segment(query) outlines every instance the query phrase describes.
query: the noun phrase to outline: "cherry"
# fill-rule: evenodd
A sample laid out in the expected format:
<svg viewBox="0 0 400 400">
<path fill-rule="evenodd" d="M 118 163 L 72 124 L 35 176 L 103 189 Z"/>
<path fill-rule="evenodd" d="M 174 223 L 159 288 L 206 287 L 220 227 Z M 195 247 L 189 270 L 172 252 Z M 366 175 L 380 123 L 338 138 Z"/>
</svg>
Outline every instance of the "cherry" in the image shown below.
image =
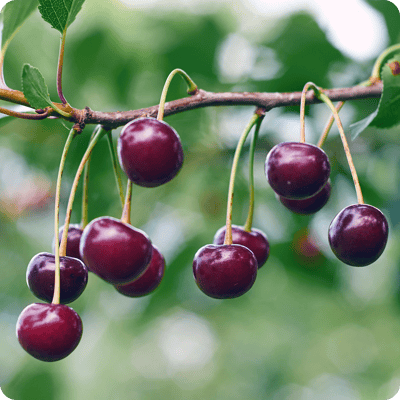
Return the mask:
<svg viewBox="0 0 400 400">
<path fill-rule="evenodd" d="M 239 244 L 244 246 L 251 250 L 256 258 L 258 264 L 258 268 L 260 268 L 264 265 L 268 258 L 269 254 L 269 244 L 268 240 L 266 236 L 261 230 L 254 228 L 251 229 L 251 232 L 245 231 L 243 227 L 232 225 L 232 240 L 233 244 Z M 222 245 L 224 242 L 226 231 L 226 226 L 222 226 L 216 233 L 213 240 L 213 244 L 218 245 Z"/>
<path fill-rule="evenodd" d="M 195 255 L 193 263 L 193 271 L 195 280 L 199 288 L 207 295 L 211 297 L 220 299 L 233 298 L 240 296 L 247 292 L 254 284 L 257 274 L 258 266 L 257 261 L 253 253 L 246 247 L 238 244 L 226 245 L 213 245 L 209 244 L 199 249 Z"/>
<path fill-rule="evenodd" d="M 278 195 L 278 197 L 281 203 L 290 210 L 298 214 L 307 215 L 315 213 L 322 209 L 324 205 L 328 202 L 330 196 L 331 190 L 331 185 L 328 179 L 328 181 L 324 187 L 316 194 L 306 199 L 299 200 L 293 199 L 288 199 Z"/>
<path fill-rule="evenodd" d="M 154 291 L 159 285 L 164 275 L 165 267 L 165 260 L 164 258 L 157 248 L 153 244 L 152 256 L 151 260 L 149 264 L 143 273 L 136 279 L 132 282 L 125 284 L 119 285 L 115 285 L 116 290 L 122 294 L 129 297 L 139 297 L 147 295 Z"/>
<path fill-rule="evenodd" d="M 35 296 L 44 301 L 51 302 L 53 298 L 55 277 L 55 255 L 43 252 L 34 256 L 29 263 L 27 268 L 26 277 L 27 283 L 29 288 Z M 60 303 L 65 304 L 70 303 L 79 297 L 86 287 L 88 279 L 88 270 L 82 261 L 78 259 L 70 257 L 60 257 Z"/>
<path fill-rule="evenodd" d="M 69 226 L 67 239 L 66 256 L 72 257 L 80 259 L 79 245 L 83 230 L 79 224 L 70 224 Z M 63 225 L 59 230 L 59 243 L 61 243 L 62 236 L 64 228 Z M 55 244 L 53 239 L 53 253 L 55 253 Z"/>
<path fill-rule="evenodd" d="M 21 313 L 18 319 L 16 327 L 16 332 L 18 340 L 22 347 L 32 356 L 42 361 L 57 361 L 66 357 L 76 348 L 80 341 L 82 334 L 82 322 L 78 314 L 71 308 L 65 305 L 59 304 L 51 304 L 35 303 L 26 307 Z"/>
<path fill-rule="evenodd" d="M 179 136 L 175 130 L 166 123 L 153 118 L 139 118 L 128 123 L 122 130 L 117 146 L 119 159 L 121 166 L 131 181 L 138 185 L 146 187 L 155 187 L 163 184 L 169 181 L 176 176 L 183 164 L 183 151 Z"/>
<path fill-rule="evenodd" d="M 130 282 L 140 276 L 150 262 L 152 251 L 152 245 L 147 235 L 142 231 L 111 217 L 100 217 L 90 222 L 86 227 L 83 232 L 80 244 L 80 253 L 85 263 L 91 271 L 108 282 L 114 284 L 121 284 Z"/>
<path fill-rule="evenodd" d="M 284 142 L 273 147 L 268 154 L 265 163 L 265 173 L 269 183 L 272 188 L 278 195 L 291 199 L 304 199 L 313 196 L 323 188 L 329 178 L 330 172 L 330 166 L 328 158 L 324 151 L 318 147 L 310 144 L 294 142 Z"/>
<path fill-rule="evenodd" d="M 388 236 L 388 223 L 382 212 L 378 209 L 370 205 L 360 204 L 354 204 L 343 209 L 334 219 L 330 225 L 328 235 L 331 248 L 336 257 L 346 264 L 354 266 L 365 266 L 370 264 L 377 260 L 383 252 L 387 242 Z"/>
</svg>

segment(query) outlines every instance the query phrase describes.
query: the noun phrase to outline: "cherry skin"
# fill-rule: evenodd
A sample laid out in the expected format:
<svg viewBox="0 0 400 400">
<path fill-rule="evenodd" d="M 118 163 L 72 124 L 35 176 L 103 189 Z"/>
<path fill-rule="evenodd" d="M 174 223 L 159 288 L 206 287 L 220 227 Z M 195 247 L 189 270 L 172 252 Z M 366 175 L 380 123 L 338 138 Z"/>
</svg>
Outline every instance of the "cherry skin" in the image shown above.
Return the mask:
<svg viewBox="0 0 400 400">
<path fill-rule="evenodd" d="M 285 198 L 281 196 L 278 196 L 279 200 L 284 206 L 293 212 L 299 214 L 304 215 L 308 215 L 313 214 L 321 210 L 328 201 L 330 197 L 331 191 L 331 185 L 329 180 L 322 189 L 317 193 L 309 198 L 300 200 L 290 199 Z"/>
<path fill-rule="evenodd" d="M 257 261 L 253 253 L 246 247 L 238 244 L 226 245 L 213 245 L 209 244 L 199 249 L 195 255 L 193 263 L 193 270 L 195 281 L 202 292 L 211 297 L 219 299 L 223 299 L 239 297 L 248 291 L 254 284 L 257 274 L 258 266 Z"/>
<path fill-rule="evenodd" d="M 43 252 L 34 256 L 29 263 L 27 268 L 26 277 L 27 283 L 29 288 L 36 297 L 47 302 L 51 302 L 53 298 L 55 278 L 55 255 Z M 77 299 L 82 293 L 86 287 L 88 279 L 88 271 L 84 263 L 78 259 L 70 257 L 60 257 L 60 303 L 67 304 Z"/>
<path fill-rule="evenodd" d="M 111 217 L 100 217 L 90 222 L 86 227 L 83 232 L 80 244 L 80 253 L 83 260 L 90 270 L 106 281 L 113 284 L 121 284 L 130 282 L 140 276 L 150 262 L 152 251 L 152 245 L 147 235 L 142 231 Z"/>
<path fill-rule="evenodd" d="M 251 232 L 245 231 L 243 227 L 240 227 L 236 225 L 232 225 L 232 244 L 239 244 L 244 246 L 251 250 L 256 258 L 258 264 L 258 268 L 260 268 L 264 265 L 268 258 L 270 248 L 268 240 L 265 234 L 260 230 L 252 227 Z M 213 244 L 217 245 L 221 245 L 224 243 L 226 231 L 226 226 L 222 226 L 216 233 L 213 240 Z"/>
<path fill-rule="evenodd" d="M 330 173 L 330 166 L 328 158 L 324 151 L 318 147 L 310 144 L 294 142 L 284 142 L 273 147 L 268 154 L 265 163 L 265 173 L 269 183 L 273 190 L 280 196 L 291 199 L 303 199 L 308 198 L 314 195 L 322 189 L 328 180 Z"/>
<path fill-rule="evenodd" d="M 83 230 L 79 224 L 70 224 L 69 226 L 67 239 L 66 256 L 72 257 L 80 259 L 79 245 Z M 59 229 L 59 243 L 61 243 L 64 226 Z M 53 239 L 53 253 L 55 253 L 55 244 Z"/>
<path fill-rule="evenodd" d="M 370 264 L 377 260 L 384 250 L 388 239 L 388 223 L 382 212 L 378 209 L 370 205 L 362 204 L 354 204 L 343 209 L 334 219 L 330 225 L 328 235 L 331 248 L 336 257 L 346 264 L 353 266 L 365 266 Z"/>
<path fill-rule="evenodd" d="M 139 277 L 132 282 L 125 284 L 119 285 L 115 285 L 116 290 L 120 293 L 126 296 L 131 297 L 139 297 L 147 295 L 153 292 L 159 285 L 164 275 L 165 267 L 165 260 L 164 258 L 157 248 L 153 245 L 152 257 L 150 262 L 146 269 Z"/>
<path fill-rule="evenodd" d="M 66 357 L 76 348 L 80 341 L 82 334 L 82 322 L 78 314 L 71 308 L 65 305 L 57 304 L 51 304 L 35 303 L 26 307 L 21 313 L 18 319 L 16 327 L 16 332 L 18 340 L 22 347 L 32 356 L 40 360 L 49 362 L 61 360 Z"/>
<path fill-rule="evenodd" d="M 181 168 L 183 163 L 183 151 L 180 139 L 176 131 L 166 123 L 153 118 L 139 118 L 130 122 L 122 129 L 117 146 L 119 160 L 122 168 L 132 182 L 138 185 L 146 187 L 155 187 L 163 184 L 175 177 Z"/>
</svg>

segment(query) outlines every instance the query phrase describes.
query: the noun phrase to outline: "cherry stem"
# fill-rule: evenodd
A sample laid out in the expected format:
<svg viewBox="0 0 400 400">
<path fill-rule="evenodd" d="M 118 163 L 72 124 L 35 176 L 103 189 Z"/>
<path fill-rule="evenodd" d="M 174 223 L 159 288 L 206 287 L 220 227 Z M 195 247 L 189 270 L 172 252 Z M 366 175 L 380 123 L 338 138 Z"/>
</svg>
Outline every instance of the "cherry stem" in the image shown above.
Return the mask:
<svg viewBox="0 0 400 400">
<path fill-rule="evenodd" d="M 252 225 L 254 212 L 254 201 L 255 197 L 254 192 L 254 160 L 256 143 L 258 138 L 259 131 L 264 114 L 256 122 L 256 127 L 252 139 L 250 147 L 249 156 L 249 209 L 247 218 L 246 222 L 244 226 L 244 231 L 251 232 Z"/>
<path fill-rule="evenodd" d="M 61 158 L 59 168 L 56 186 L 55 201 L 55 222 L 54 226 L 55 232 L 55 275 L 54 292 L 52 302 L 54 304 L 60 304 L 60 260 L 59 237 L 59 215 L 60 203 L 61 181 L 66 159 L 66 157 L 72 141 L 77 134 L 77 130 L 72 129 L 69 134 L 66 141 Z"/>
<path fill-rule="evenodd" d="M 69 104 L 68 103 L 63 95 L 62 86 L 62 75 L 63 67 L 64 55 L 65 43 L 67 28 L 65 28 L 62 35 L 59 56 L 57 72 L 57 89 L 58 95 L 63 105 Z"/>
<path fill-rule="evenodd" d="M 330 109 L 331 110 L 336 121 L 342 142 L 349 166 L 354 183 L 358 201 L 359 204 L 364 204 L 364 200 L 358 178 L 356 170 L 351 154 L 345 134 L 338 112 L 329 97 L 324 94 L 321 89 L 314 85 L 314 90 L 318 99 L 322 101 L 327 104 Z"/>
<path fill-rule="evenodd" d="M 121 222 L 128 224 L 131 224 L 131 208 L 132 188 L 132 180 L 128 179 L 126 192 L 125 201 L 121 218 Z"/>
<path fill-rule="evenodd" d="M 301 94 L 300 107 L 300 143 L 305 143 L 305 112 L 306 94 L 311 85 L 313 87 L 313 83 L 309 82 L 307 83 L 306 83 L 303 89 Z"/>
<path fill-rule="evenodd" d="M 113 169 L 116 182 L 122 206 L 124 206 L 125 197 L 124 194 L 121 177 L 119 172 L 117 158 L 114 145 L 113 144 L 112 135 L 111 131 L 107 131 L 107 136 L 109 147 L 110 153 L 112 161 Z"/>
<path fill-rule="evenodd" d="M 376 60 L 372 71 L 370 80 L 372 84 L 375 80 L 382 78 L 381 77 L 381 70 L 385 61 L 394 53 L 399 51 L 400 49 L 400 43 L 398 43 L 384 50 Z"/>
<path fill-rule="evenodd" d="M 107 131 L 101 126 L 97 131 L 93 139 L 90 141 L 87 149 L 83 156 L 77 171 L 72 185 L 68 202 L 64 227 L 62 238 L 60 246 L 60 255 L 65 256 L 66 252 L 66 248 L 67 242 L 68 232 L 72 210 L 72 207 L 80 178 L 83 172 L 85 165 L 90 157 L 92 150 L 99 140 Z"/>
<path fill-rule="evenodd" d="M 335 119 L 334 115 L 332 114 L 329 119 L 323 132 L 318 142 L 317 146 L 321 148 L 325 142 L 332 126 Z M 336 107 L 336 111 L 339 112 L 344 105 L 346 101 L 342 101 L 338 103 Z"/>
<path fill-rule="evenodd" d="M 198 90 L 197 86 L 194 82 L 189 76 L 186 72 L 180 69 L 174 69 L 168 76 L 163 88 L 160 100 L 157 118 L 157 120 L 162 121 L 164 116 L 164 111 L 167 93 L 171 82 L 173 78 L 177 73 L 181 75 L 188 87 L 187 92 L 191 95 L 196 94 Z"/>
<path fill-rule="evenodd" d="M 226 225 L 226 231 L 224 241 L 224 245 L 232 245 L 232 213 L 234 190 L 234 183 L 239 160 L 241 151 L 249 133 L 251 129 L 261 116 L 256 112 L 252 117 L 247 125 L 244 130 L 239 140 L 234 156 L 231 172 L 229 185 L 228 196 L 227 210 Z"/>
</svg>

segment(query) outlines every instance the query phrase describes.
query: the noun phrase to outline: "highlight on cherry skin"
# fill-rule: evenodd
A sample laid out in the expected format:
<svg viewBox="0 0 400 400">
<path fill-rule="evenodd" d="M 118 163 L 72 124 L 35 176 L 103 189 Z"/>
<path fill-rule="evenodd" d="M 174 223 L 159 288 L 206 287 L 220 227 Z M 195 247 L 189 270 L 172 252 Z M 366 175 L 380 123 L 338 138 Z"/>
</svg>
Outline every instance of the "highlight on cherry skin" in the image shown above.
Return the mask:
<svg viewBox="0 0 400 400">
<path fill-rule="evenodd" d="M 160 284 L 164 275 L 165 269 L 165 259 L 156 246 L 153 245 L 152 256 L 149 264 L 141 275 L 133 281 L 129 283 L 125 284 L 118 285 L 114 285 L 117 291 L 122 294 L 129 297 L 141 297 L 149 294 L 153 292 Z"/>
<path fill-rule="evenodd" d="M 117 148 L 120 165 L 132 182 L 140 186 L 149 187 L 156 187 L 168 182 L 177 175 L 182 166 L 184 157 L 181 142 L 178 134 L 172 127 L 163 121 L 148 117 L 136 119 L 125 125 L 118 140 Z"/>
<path fill-rule="evenodd" d="M 32 293 L 38 298 L 47 302 L 51 302 L 53 298 L 55 277 L 55 255 L 50 253 L 43 252 L 34 256 L 28 264 L 26 275 L 27 284 Z M 85 289 L 88 281 L 88 271 L 84 263 L 80 259 L 65 256 L 60 258 L 60 303 L 65 304 L 71 303 L 79 297 Z"/>
<path fill-rule="evenodd" d="M 353 266 L 366 266 L 376 261 L 384 251 L 388 238 L 388 223 L 382 212 L 377 208 L 370 205 L 362 204 L 355 204 L 347 207 L 340 211 L 331 223 L 329 229 L 328 236 L 331 249 L 338 259 L 347 264 Z"/>
<path fill-rule="evenodd" d="M 130 282 L 137 278 L 143 273 L 150 261 L 152 254 L 153 248 L 150 240 L 144 232 L 115 218 L 109 217 L 100 217 L 91 221 L 84 229 L 80 243 L 80 253 L 82 258 L 90 271 L 94 273 L 106 281 L 113 284 L 122 284 Z"/>
<path fill-rule="evenodd" d="M 269 243 L 267 237 L 264 232 L 256 228 L 252 228 L 250 232 L 247 231 L 242 227 L 236 225 L 232 225 L 232 244 L 239 244 L 244 246 L 251 250 L 256 258 L 259 269 L 264 265 L 267 260 L 269 256 L 270 248 Z M 221 245 L 224 243 L 226 231 L 226 226 L 222 226 L 216 233 L 213 240 L 213 244 L 217 245 Z"/>
<path fill-rule="evenodd" d="M 254 254 L 246 247 L 238 244 L 226 245 L 214 245 L 210 244 L 202 247 L 196 252 L 193 263 L 193 272 L 195 280 L 200 290 L 208 296 L 219 299 L 225 299 L 239 297 L 248 291 L 253 285 L 257 276 L 258 264 Z"/>
<path fill-rule="evenodd" d="M 81 339 L 83 327 L 81 319 L 77 313 L 71 308 L 65 305 L 59 304 L 34 303 L 29 305 L 23 310 L 19 316 L 16 327 L 16 332 L 19 343 L 25 351 L 38 360 L 50 362 L 61 360 L 69 355 L 78 345 Z"/>
<path fill-rule="evenodd" d="M 330 175 L 330 164 L 327 156 L 323 150 L 318 147 L 311 144 L 295 142 L 283 142 L 273 147 L 269 152 L 266 158 L 265 165 L 265 173 L 268 181 L 273 190 L 280 196 L 290 199 L 306 199 L 316 194 L 324 187 L 328 180 Z"/>
<path fill-rule="evenodd" d="M 285 198 L 281 196 L 277 196 L 280 202 L 287 208 L 293 212 L 302 215 L 308 215 L 313 214 L 321 210 L 329 200 L 331 192 L 331 185 L 329 179 L 324 187 L 317 193 L 309 198 L 300 200 L 292 199 Z"/>
</svg>

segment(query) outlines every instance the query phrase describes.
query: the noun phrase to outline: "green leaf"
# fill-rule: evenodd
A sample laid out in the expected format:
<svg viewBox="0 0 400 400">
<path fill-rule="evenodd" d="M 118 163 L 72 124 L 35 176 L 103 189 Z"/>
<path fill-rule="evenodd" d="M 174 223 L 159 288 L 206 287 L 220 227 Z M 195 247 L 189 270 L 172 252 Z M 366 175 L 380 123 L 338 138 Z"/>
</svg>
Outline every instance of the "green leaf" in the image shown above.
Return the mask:
<svg viewBox="0 0 400 400">
<path fill-rule="evenodd" d="M 373 126 L 384 129 L 392 127 L 400 123 L 400 53 L 387 62 L 382 69 L 381 76 L 383 83 L 383 92 L 377 109 L 371 114 L 362 120 L 350 125 L 349 129 L 353 140 L 364 130 L 369 126 Z"/>
<path fill-rule="evenodd" d="M 42 16 L 42 18 L 61 33 L 75 20 L 76 16 L 80 10 L 85 0 L 39 0 L 39 10 Z"/>
<path fill-rule="evenodd" d="M 31 107 L 35 109 L 40 109 L 45 108 L 49 106 L 53 107 L 49 94 L 47 86 L 44 79 L 42 75 L 38 69 L 28 64 L 24 64 L 23 69 L 22 76 L 22 80 L 23 92 Z"/>
<path fill-rule="evenodd" d="M 12 38 L 25 21 L 33 12 L 37 8 L 38 4 L 38 0 L 13 0 L 5 5 L 1 11 L 1 15 L 3 20 L 2 41 L 2 48 L 4 48 Z"/>
</svg>

